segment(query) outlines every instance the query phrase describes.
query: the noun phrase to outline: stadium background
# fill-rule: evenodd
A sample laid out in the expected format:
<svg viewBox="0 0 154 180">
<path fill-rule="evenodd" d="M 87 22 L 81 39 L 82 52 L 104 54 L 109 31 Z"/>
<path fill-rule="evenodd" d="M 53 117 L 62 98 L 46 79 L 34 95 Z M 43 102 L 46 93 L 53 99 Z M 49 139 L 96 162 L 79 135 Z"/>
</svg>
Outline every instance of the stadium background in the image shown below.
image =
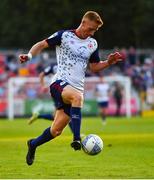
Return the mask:
<svg viewBox="0 0 154 180">
<path fill-rule="evenodd" d="M 1 130 L 0 138 L 1 146 L 5 140 L 10 141 L 6 138 L 14 137 L 21 137 L 22 132 L 19 136 L 15 136 L 16 132 L 9 129 L 6 135 L 7 129 L 3 124 L 7 120 L 9 102 L 8 104 L 8 83 L 11 77 L 38 77 L 38 75 L 47 65 L 51 64 L 55 65 L 55 55 L 54 51 L 48 49 L 35 58 L 30 62 L 25 65 L 19 65 L 18 56 L 21 52 L 25 52 L 36 42 L 48 37 L 54 32 L 60 29 L 69 29 L 75 28 L 79 25 L 82 15 L 88 10 L 95 10 L 101 15 L 104 22 L 103 27 L 96 33 L 95 37 L 99 43 L 100 47 L 100 55 L 104 60 L 108 53 L 118 50 L 125 56 L 126 61 L 101 72 L 99 75 L 113 77 L 117 75 L 130 77 L 132 85 L 131 93 L 132 109 L 133 116 L 141 121 L 138 125 L 142 125 L 142 120 L 143 119 L 145 123 L 149 123 L 144 127 L 152 126 L 152 121 L 154 114 L 154 40 L 154 35 L 153 31 L 154 27 L 153 14 L 154 4 L 154 0 L 119 0 L 115 2 L 114 0 L 99 0 L 95 2 L 91 0 L 73 0 L 75 1 L 67 0 L 62 1 L 58 0 L 27 0 L 23 1 L 19 0 L 1 0 L 0 5 L 0 26 L 1 24 L 0 33 L 0 114 Z M 18 116 L 22 117 L 24 116 L 30 115 L 32 108 L 26 108 L 34 103 L 38 104 L 37 99 L 49 98 L 44 95 L 40 95 L 32 84 L 32 88 L 28 87 L 28 91 L 16 91 L 15 102 L 19 98 L 24 100 L 28 98 L 29 100 L 28 104 L 25 108 L 26 113 L 21 114 L 20 104 L 15 107 Z M 146 136 L 153 141 L 154 136 L 152 128 L 149 130 L 151 134 Z M 11 176 L 4 171 L 3 176 L 0 175 L 0 178 L 10 178 Z M 91 128 L 88 133 L 94 132 L 102 136 L 100 130 L 95 131 Z M 87 71 L 87 76 L 94 77 L 98 76 L 98 74 L 94 74 Z M 116 176 L 107 174 L 103 177 L 111 178 L 120 177 Z M 95 105 L 94 111 L 91 115 L 97 115 L 98 111 Z M 119 125 L 123 122 L 120 117 L 116 117 Z M 130 178 L 140 177 L 140 171 L 137 176 L 133 175 L 129 175 Z M 140 132 L 137 126 L 135 126 L 134 133 Z M 116 125 L 116 122 L 113 122 L 111 117 L 111 127 Z M 154 177 L 154 175 L 149 173 L 147 177 Z M 109 114 L 114 117 L 114 110 Z M 111 132 L 109 127 L 105 132 Z M 142 131 L 148 133 L 148 128 Z M 19 127 L 18 131 L 21 127 L 17 123 L 16 127 Z M 25 131 L 24 141 L 26 141 L 26 133 Z M 1 154 L 5 151 L 1 147 Z M 12 177 L 19 177 L 20 171 L 19 174 Z M 133 123 L 139 122 L 134 119 Z M 126 113 L 121 112 L 121 116 Z M 27 119 L 22 119 L 24 123 Z M 41 176 L 45 178 L 50 176 Z M 97 176 L 95 176 L 100 178 L 96 171 Z M 11 127 L 8 123 L 7 127 Z M 30 177 L 25 175 L 25 178 Z M 8 135 L 12 132 L 11 136 Z M 18 119 L 15 122 L 18 123 Z M 138 136 L 139 138 L 144 136 Z"/>
</svg>

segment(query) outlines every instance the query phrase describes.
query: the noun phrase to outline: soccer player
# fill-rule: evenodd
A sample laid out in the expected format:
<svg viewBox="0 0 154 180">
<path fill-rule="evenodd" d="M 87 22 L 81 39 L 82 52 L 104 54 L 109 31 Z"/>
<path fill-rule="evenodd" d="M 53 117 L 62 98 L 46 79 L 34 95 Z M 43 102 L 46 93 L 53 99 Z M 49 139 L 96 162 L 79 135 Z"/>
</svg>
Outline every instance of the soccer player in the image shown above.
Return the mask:
<svg viewBox="0 0 154 180">
<path fill-rule="evenodd" d="M 58 64 L 57 72 L 52 79 L 50 87 L 50 91 L 57 108 L 55 114 L 54 120 L 52 126 L 46 129 L 41 135 L 34 139 L 30 139 L 28 142 L 28 152 L 26 158 L 27 164 L 30 165 L 34 162 L 35 154 L 37 147 L 53 139 L 61 134 L 63 130 L 70 120 L 72 121 L 73 135 L 73 141 L 70 146 L 76 150 L 81 150 L 80 126 L 81 128 L 81 109 L 83 105 L 84 81 L 85 77 L 85 73 L 88 63 L 90 68 L 92 72 L 97 72 L 104 69 L 117 62 L 122 61 L 123 57 L 120 53 L 116 52 L 108 56 L 107 60 L 101 62 L 99 57 L 97 41 L 92 37 L 97 30 L 102 26 L 103 22 L 101 18 L 97 12 L 91 11 L 87 11 L 84 15 L 78 28 L 73 30 L 61 30 L 53 34 L 48 38 L 37 43 L 33 45 L 28 54 L 23 54 L 19 55 L 20 62 L 23 63 L 29 60 L 34 56 L 38 54 L 44 49 L 50 47 L 56 47 L 57 64 Z"/>
<path fill-rule="evenodd" d="M 116 111 L 115 116 L 120 116 L 121 107 L 122 103 L 123 93 L 123 87 L 119 84 L 121 83 L 116 82 L 115 84 L 115 88 L 113 94 L 114 100 L 115 98 L 116 107 Z"/>
<path fill-rule="evenodd" d="M 96 86 L 95 95 L 96 93 L 96 100 L 99 108 L 99 112 L 101 116 L 103 124 L 104 126 L 106 123 L 107 110 L 109 102 L 109 97 L 110 93 L 109 84 L 102 79 L 104 78 L 101 78 L 100 84 L 99 82 Z"/>
</svg>

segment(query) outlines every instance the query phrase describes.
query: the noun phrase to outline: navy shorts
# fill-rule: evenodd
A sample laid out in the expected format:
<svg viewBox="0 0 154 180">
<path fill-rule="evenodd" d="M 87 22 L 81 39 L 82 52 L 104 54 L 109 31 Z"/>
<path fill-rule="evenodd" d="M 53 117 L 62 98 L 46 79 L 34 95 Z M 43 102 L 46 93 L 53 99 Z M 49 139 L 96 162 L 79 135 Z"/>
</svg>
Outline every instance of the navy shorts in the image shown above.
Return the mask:
<svg viewBox="0 0 154 180">
<path fill-rule="evenodd" d="M 98 106 L 102 108 L 108 107 L 108 101 L 103 101 L 105 102 L 98 102 Z"/>
<path fill-rule="evenodd" d="M 63 109 L 65 113 L 69 116 L 70 116 L 71 104 L 68 104 L 64 103 L 61 95 L 64 88 L 64 87 L 68 85 L 68 83 L 61 80 L 58 80 L 56 81 L 50 85 L 50 89 L 51 97 L 52 97 L 56 107 L 56 109 Z"/>
</svg>

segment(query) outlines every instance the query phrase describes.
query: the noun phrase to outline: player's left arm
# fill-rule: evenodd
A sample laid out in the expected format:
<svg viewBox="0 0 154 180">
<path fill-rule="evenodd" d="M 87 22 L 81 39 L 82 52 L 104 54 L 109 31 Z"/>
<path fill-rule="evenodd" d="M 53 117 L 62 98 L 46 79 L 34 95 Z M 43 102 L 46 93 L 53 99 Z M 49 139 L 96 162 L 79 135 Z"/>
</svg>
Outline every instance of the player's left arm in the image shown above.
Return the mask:
<svg viewBox="0 0 154 180">
<path fill-rule="evenodd" d="M 119 52 L 111 53 L 107 58 L 107 60 L 101 61 L 98 54 L 98 49 L 91 55 L 90 60 L 89 66 L 91 71 L 93 72 L 97 72 L 106 68 L 112 65 L 124 60 L 124 58 Z"/>
<path fill-rule="evenodd" d="M 106 61 L 102 61 L 94 63 L 90 63 L 89 66 L 91 71 L 95 73 L 95 72 L 99 72 L 99 71 L 104 69 L 110 66 L 108 62 L 108 60 L 104 60 Z"/>
</svg>

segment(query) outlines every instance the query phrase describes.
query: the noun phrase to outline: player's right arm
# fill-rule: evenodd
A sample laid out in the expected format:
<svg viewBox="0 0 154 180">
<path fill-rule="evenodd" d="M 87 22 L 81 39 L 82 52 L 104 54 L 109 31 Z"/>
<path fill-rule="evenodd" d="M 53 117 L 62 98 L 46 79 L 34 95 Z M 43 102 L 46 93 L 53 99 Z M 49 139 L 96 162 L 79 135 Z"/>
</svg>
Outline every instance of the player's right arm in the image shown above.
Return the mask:
<svg viewBox="0 0 154 180">
<path fill-rule="evenodd" d="M 49 47 L 49 46 L 46 40 L 41 40 L 43 41 L 38 42 L 32 46 L 32 47 L 28 53 L 29 54 L 20 54 L 19 57 L 20 62 L 23 63 L 31 59 L 32 59 L 32 57 L 37 55 L 44 49 Z"/>
<path fill-rule="evenodd" d="M 23 63 L 31 59 L 32 59 L 32 57 L 37 55 L 44 49 L 50 47 L 55 47 L 56 45 L 60 45 L 61 43 L 61 38 L 64 31 L 65 30 L 60 30 L 62 31 L 59 31 L 53 34 L 49 37 L 48 38 L 37 43 L 33 45 L 29 52 L 27 53 L 29 54 L 20 54 L 19 57 L 20 62 Z"/>
</svg>

